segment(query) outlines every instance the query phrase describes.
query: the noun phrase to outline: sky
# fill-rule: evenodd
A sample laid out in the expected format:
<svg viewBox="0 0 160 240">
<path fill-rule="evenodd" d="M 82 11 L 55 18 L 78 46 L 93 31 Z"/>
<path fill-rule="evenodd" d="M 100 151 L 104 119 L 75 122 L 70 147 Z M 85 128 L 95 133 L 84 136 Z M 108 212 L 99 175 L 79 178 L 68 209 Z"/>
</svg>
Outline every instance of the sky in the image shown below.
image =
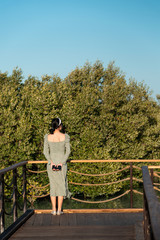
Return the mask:
<svg viewBox="0 0 160 240">
<path fill-rule="evenodd" d="M 11 74 L 13 69 L 17 67 L 21 68 L 25 79 L 30 75 L 36 76 L 41 80 L 41 76 L 46 74 L 50 75 L 57 74 L 63 79 L 73 70 L 77 67 L 83 67 L 86 62 L 93 64 L 99 59 L 106 69 L 110 62 L 115 61 L 115 65 L 126 75 L 127 82 L 131 77 L 138 82 L 144 82 L 152 92 L 152 95 L 155 99 L 157 94 L 160 94 L 160 0 L 61 0 L 57 1 L 53 0 L 0 0 L 0 71 Z"/>
</svg>

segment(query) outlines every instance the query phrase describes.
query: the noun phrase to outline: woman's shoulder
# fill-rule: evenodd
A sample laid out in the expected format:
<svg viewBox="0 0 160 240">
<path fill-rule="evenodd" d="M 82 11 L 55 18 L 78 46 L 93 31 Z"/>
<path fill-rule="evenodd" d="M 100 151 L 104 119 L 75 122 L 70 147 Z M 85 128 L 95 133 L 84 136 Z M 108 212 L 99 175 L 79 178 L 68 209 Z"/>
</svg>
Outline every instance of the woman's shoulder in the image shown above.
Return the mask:
<svg viewBox="0 0 160 240">
<path fill-rule="evenodd" d="M 66 132 L 65 134 L 65 142 L 69 142 L 70 141 L 70 137 Z"/>
<path fill-rule="evenodd" d="M 44 137 L 44 139 L 48 139 L 48 134 L 45 134 Z"/>
</svg>

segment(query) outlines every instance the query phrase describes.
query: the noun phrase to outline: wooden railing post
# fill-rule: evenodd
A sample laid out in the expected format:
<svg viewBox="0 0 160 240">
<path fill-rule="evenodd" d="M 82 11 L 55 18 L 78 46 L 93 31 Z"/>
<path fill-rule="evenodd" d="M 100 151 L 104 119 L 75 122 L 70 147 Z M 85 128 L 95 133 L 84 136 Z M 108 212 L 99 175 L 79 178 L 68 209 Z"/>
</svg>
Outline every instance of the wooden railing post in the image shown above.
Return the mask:
<svg viewBox="0 0 160 240">
<path fill-rule="evenodd" d="M 133 208 L 133 164 L 131 161 L 130 166 L 130 207 Z"/>
<path fill-rule="evenodd" d="M 16 167 L 13 171 L 13 221 L 15 222 L 17 219 L 17 169 Z"/>
<path fill-rule="evenodd" d="M 5 229 L 5 224 L 4 209 L 4 174 L 0 174 L 0 228 L 1 234 Z"/>
<path fill-rule="evenodd" d="M 26 165 L 24 165 L 23 168 L 23 212 L 25 213 L 27 209 L 27 205 L 26 194 Z"/>
</svg>

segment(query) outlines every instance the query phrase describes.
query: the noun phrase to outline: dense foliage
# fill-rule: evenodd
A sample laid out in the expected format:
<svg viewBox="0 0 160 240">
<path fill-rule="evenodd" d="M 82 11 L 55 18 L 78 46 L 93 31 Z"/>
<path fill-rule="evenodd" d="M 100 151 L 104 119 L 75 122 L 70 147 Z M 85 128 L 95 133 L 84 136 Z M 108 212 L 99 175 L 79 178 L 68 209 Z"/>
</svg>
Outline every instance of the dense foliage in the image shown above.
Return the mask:
<svg viewBox="0 0 160 240">
<path fill-rule="evenodd" d="M 159 122 L 160 116 L 159 104 L 151 98 L 148 88 L 142 83 L 138 84 L 134 81 L 126 82 L 125 77 L 117 67 L 112 63 L 105 69 L 101 62 L 97 61 L 94 65 L 87 63 L 81 68 L 76 68 L 63 80 L 56 76 L 43 76 L 41 80 L 31 76 L 24 80 L 21 70 L 15 69 L 9 77 L 7 73 L 0 73 L 0 146 L 1 150 L 0 157 L 0 169 L 24 160 L 44 160 L 43 151 L 43 137 L 48 131 L 50 122 L 53 117 L 60 117 L 65 125 L 66 130 L 71 138 L 71 152 L 70 159 L 160 159 L 160 126 Z M 122 183 L 109 186 L 94 187 L 70 186 L 71 193 L 82 193 L 86 196 L 94 197 L 103 194 L 107 195 L 112 194 L 118 191 L 123 187 Z M 102 173 L 114 171 L 122 167 L 119 163 L 106 164 L 78 164 L 70 164 L 70 168 L 79 172 L 92 173 Z M 95 182 L 97 183 L 115 181 L 121 178 L 121 173 L 103 178 L 97 177 L 90 178 L 69 173 L 68 175 L 69 181 L 78 182 Z M 31 176 L 29 181 L 33 184 L 39 186 L 47 184 L 48 178 L 41 175 L 39 177 Z M 42 168 L 42 166 L 33 165 L 31 169 Z"/>
</svg>

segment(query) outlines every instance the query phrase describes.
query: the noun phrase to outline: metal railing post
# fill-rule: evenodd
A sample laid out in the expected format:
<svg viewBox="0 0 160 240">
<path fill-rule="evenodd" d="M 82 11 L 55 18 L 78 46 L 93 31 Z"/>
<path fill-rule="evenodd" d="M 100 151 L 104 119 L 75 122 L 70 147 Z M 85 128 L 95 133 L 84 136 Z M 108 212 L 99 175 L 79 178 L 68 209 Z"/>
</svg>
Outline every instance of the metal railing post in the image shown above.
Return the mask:
<svg viewBox="0 0 160 240">
<path fill-rule="evenodd" d="M 0 228 L 1 234 L 5 229 L 5 223 L 4 208 L 4 174 L 0 174 Z"/>
<path fill-rule="evenodd" d="M 130 166 L 130 207 L 133 208 L 133 164 L 131 161 Z"/>
<path fill-rule="evenodd" d="M 17 169 L 16 167 L 13 171 L 13 221 L 15 222 L 17 219 Z"/>
<path fill-rule="evenodd" d="M 23 168 L 23 212 L 25 213 L 27 209 L 27 205 L 26 194 L 26 165 L 24 165 Z"/>
</svg>

